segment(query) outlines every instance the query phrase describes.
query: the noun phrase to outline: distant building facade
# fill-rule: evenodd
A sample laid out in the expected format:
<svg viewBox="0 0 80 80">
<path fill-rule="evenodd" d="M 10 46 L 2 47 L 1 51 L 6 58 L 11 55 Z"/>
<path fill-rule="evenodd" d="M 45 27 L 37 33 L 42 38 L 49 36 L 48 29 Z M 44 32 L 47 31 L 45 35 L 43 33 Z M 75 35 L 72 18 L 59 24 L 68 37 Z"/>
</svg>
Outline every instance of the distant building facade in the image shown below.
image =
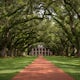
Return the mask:
<svg viewBox="0 0 80 80">
<path fill-rule="evenodd" d="M 31 49 L 31 52 L 30 50 L 29 55 L 34 56 L 42 55 L 43 56 L 51 56 L 53 54 L 52 51 L 49 51 L 51 50 L 44 47 L 42 46 L 44 45 L 39 45 L 36 47 Z"/>
</svg>

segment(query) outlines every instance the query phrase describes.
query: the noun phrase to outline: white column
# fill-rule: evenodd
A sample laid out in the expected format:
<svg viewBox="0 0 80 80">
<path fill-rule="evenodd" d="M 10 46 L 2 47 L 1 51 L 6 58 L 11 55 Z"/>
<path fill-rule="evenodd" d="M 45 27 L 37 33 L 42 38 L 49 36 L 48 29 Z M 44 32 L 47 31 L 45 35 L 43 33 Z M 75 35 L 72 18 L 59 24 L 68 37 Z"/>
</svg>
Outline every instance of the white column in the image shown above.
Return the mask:
<svg viewBox="0 0 80 80">
<path fill-rule="evenodd" d="M 40 48 L 38 48 L 39 54 L 40 56 Z"/>
<path fill-rule="evenodd" d="M 32 57 L 34 54 L 34 49 L 32 47 Z"/>
<path fill-rule="evenodd" d="M 45 53 L 44 51 L 46 57 L 46 47 L 45 49 Z"/>
<path fill-rule="evenodd" d="M 44 55 L 44 47 L 43 49 L 43 57 Z"/>
</svg>

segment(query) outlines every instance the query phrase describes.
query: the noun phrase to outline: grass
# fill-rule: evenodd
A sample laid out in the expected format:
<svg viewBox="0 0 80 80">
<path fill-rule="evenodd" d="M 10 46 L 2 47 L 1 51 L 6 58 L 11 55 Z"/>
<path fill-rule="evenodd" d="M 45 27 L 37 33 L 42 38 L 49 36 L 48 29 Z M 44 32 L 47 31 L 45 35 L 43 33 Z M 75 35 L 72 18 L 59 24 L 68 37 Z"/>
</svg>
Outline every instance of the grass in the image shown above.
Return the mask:
<svg viewBox="0 0 80 80">
<path fill-rule="evenodd" d="M 58 67 L 62 69 L 67 73 L 72 76 L 75 80 L 80 80 L 80 58 L 75 58 L 69 57 L 55 56 L 47 56 L 49 57 L 45 57 L 45 58 L 53 63 Z"/>
<path fill-rule="evenodd" d="M 26 66 L 30 64 L 31 64 L 31 62 L 37 57 L 18 57 L 16 58 L 8 58 L 0 59 L 0 80 L 12 80 L 10 79 L 14 76 L 22 69 Z"/>
</svg>

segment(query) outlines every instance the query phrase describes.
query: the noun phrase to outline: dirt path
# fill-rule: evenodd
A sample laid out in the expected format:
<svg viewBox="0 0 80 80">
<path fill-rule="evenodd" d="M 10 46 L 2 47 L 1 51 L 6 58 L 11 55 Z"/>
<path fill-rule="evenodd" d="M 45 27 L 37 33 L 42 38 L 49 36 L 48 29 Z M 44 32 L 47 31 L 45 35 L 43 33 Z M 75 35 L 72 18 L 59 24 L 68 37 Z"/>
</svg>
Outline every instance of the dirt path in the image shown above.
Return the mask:
<svg viewBox="0 0 80 80">
<path fill-rule="evenodd" d="M 67 74 L 63 72 L 64 71 L 58 68 L 52 64 L 50 64 L 52 63 L 46 60 L 42 57 L 40 57 L 38 58 L 28 66 L 15 76 L 12 80 L 75 80 Z"/>
</svg>

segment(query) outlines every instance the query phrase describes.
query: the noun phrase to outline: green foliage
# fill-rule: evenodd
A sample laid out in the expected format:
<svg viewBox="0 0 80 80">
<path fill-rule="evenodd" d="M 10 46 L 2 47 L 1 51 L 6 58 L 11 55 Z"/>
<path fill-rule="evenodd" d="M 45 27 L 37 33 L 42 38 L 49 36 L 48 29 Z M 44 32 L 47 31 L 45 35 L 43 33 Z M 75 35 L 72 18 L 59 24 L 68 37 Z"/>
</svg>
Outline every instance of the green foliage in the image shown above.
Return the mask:
<svg viewBox="0 0 80 80">
<path fill-rule="evenodd" d="M 80 56 L 80 34 L 79 36 L 80 30 L 80 26 L 79 25 L 80 21 L 80 17 L 79 0 L 9 0 L 11 1 L 5 0 L 1 0 L 0 3 L 0 42 L 1 40 L 0 47 L 0 56 L 5 56 L 10 50 L 10 56 L 14 55 L 16 53 L 12 51 L 14 50 L 15 51 L 17 50 L 21 52 L 21 53 L 25 52 L 25 50 L 29 48 L 29 46 L 33 45 L 33 44 L 41 42 L 45 44 L 45 46 L 50 48 L 50 49 L 56 53 L 61 52 L 61 51 L 66 53 L 62 55 L 66 55 L 69 56 L 69 54 L 70 48 L 74 54 L 78 56 L 79 54 Z M 75 54 L 75 49 L 77 50 Z M 75 47 L 72 47 L 73 46 Z"/>
</svg>

